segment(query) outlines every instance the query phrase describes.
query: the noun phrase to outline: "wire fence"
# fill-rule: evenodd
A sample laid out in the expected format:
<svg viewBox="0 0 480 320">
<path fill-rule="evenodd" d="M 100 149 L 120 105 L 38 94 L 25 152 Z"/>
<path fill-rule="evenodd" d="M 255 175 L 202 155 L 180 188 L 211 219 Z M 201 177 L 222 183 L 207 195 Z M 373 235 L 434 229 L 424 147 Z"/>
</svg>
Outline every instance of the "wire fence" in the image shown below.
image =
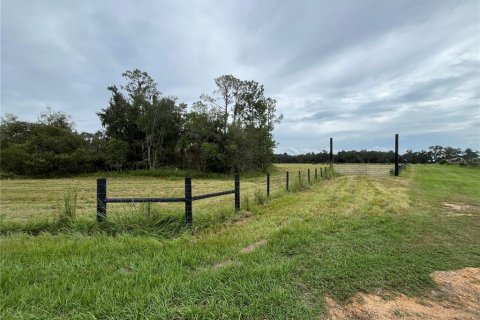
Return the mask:
<svg viewBox="0 0 480 320">
<path fill-rule="evenodd" d="M 360 164 L 355 163 L 351 163 L 345 164 L 338 163 L 334 165 L 334 169 L 336 173 L 343 175 L 361 175 L 382 176 L 386 176 L 391 175 L 391 170 L 395 169 L 393 164 L 382 164 L 358 163 Z"/>
<path fill-rule="evenodd" d="M 0 187 L 0 203 L 2 208 L 0 216 L 4 221 L 21 220 L 26 221 L 36 217 L 53 217 L 61 212 L 65 193 L 71 191 L 76 192 L 76 208 L 77 216 L 90 219 L 97 208 L 97 188 L 92 178 L 85 177 L 66 179 L 44 179 L 2 180 Z M 185 199 L 185 182 L 183 178 L 175 177 L 169 178 L 147 177 L 113 177 L 108 179 L 108 198 L 129 198 L 130 201 L 109 205 L 109 214 L 114 215 L 119 214 L 123 215 L 141 208 L 143 204 L 130 200 L 137 198 L 176 198 Z M 306 186 L 326 178 L 328 168 L 303 165 L 283 167 L 269 175 L 269 182 L 266 176 L 244 177 L 240 179 L 240 200 L 275 194 L 279 192 L 292 191 L 299 185 Z M 235 190 L 234 177 L 230 179 L 192 179 L 191 192 L 193 197 L 202 195 Z M 389 175 L 393 169 L 392 165 L 370 164 L 366 165 L 358 164 L 334 164 L 332 173 L 343 175 Z M 234 193 L 220 195 L 201 201 L 195 202 L 195 208 L 199 210 L 208 210 L 219 207 L 234 205 Z M 185 203 L 157 202 L 151 205 L 159 210 L 176 211 Z"/>
</svg>

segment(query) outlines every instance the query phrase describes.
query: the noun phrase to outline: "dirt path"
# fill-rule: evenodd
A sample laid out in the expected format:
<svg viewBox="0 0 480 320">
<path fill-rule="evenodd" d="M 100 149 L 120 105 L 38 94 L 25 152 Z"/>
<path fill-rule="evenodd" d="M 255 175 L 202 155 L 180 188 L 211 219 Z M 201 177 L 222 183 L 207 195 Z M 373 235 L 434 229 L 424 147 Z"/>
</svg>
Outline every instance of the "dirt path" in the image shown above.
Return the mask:
<svg viewBox="0 0 480 320">
<path fill-rule="evenodd" d="M 456 319 L 469 320 L 480 319 L 480 268 L 465 268 L 460 270 L 448 271 L 438 271 L 431 274 L 432 278 L 438 285 L 438 290 L 433 291 L 428 298 L 420 299 L 400 295 L 391 300 L 386 300 L 380 296 L 372 294 L 358 294 L 353 298 L 353 302 L 345 305 L 340 304 L 328 297 L 326 299 L 328 307 L 328 314 L 324 319 L 334 320 L 341 319 L 408 319 L 434 319 L 451 320 Z"/>
</svg>

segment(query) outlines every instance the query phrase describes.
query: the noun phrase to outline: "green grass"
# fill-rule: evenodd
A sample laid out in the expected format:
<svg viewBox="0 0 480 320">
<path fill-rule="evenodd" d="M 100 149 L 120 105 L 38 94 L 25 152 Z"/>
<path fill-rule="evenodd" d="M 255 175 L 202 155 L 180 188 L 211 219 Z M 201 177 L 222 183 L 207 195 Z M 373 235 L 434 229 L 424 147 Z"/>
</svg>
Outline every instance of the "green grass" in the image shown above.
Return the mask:
<svg viewBox="0 0 480 320">
<path fill-rule="evenodd" d="M 121 230 L 119 220 L 110 224 L 121 231 L 112 234 L 100 228 L 83 232 L 80 227 L 67 227 L 61 232 L 42 232 L 36 236 L 14 231 L 1 237 L 1 319 L 93 319 L 97 318 L 122 319 L 316 319 L 325 311 L 324 298 L 327 294 L 344 302 L 360 291 L 390 294 L 424 295 L 435 287 L 429 275 L 432 271 L 480 266 L 480 229 L 479 192 L 480 170 L 443 166 L 410 166 L 400 177 L 365 177 L 347 176 L 323 181 L 309 188 L 299 188 L 300 192 L 286 194 L 280 191 L 270 199 L 251 197 L 248 210 L 241 213 L 203 208 L 195 221 L 200 225 L 196 228 L 174 232 L 167 236 L 153 230 L 170 228 L 151 222 L 169 215 L 174 219 L 176 210 L 166 214 L 157 209 L 130 217 L 138 226 L 133 230 Z M 469 215 L 451 215 L 441 204 L 446 202 L 470 204 Z M 243 248 L 263 240 L 267 242 L 251 252 L 242 253 Z M 147 231 L 141 235 L 142 226 Z"/>
</svg>

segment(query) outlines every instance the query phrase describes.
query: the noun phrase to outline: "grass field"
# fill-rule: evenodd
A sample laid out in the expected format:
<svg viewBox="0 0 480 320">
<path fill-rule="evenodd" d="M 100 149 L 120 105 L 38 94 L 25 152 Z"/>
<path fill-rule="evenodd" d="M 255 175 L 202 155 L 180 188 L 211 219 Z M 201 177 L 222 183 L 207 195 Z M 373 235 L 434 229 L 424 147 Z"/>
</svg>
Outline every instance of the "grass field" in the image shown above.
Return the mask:
<svg viewBox="0 0 480 320">
<path fill-rule="evenodd" d="M 21 225 L 48 215 L 54 216 L 54 203 L 67 186 L 74 185 L 79 189 L 79 224 L 88 225 L 95 214 L 94 204 L 90 204 L 96 185 L 87 177 L 75 180 L 49 180 L 51 187 L 43 187 L 40 180 L 2 181 L 1 194 L 3 234 L 1 238 L 1 319 L 93 319 L 98 318 L 121 319 L 309 319 L 321 317 L 326 311 L 325 296 L 346 302 L 358 292 L 381 292 L 391 295 L 402 293 L 412 296 L 423 296 L 435 286 L 429 274 L 434 271 L 480 266 L 480 170 L 452 166 L 419 165 L 409 167 L 400 177 L 380 176 L 345 176 L 323 181 L 295 193 L 278 192 L 273 198 L 242 201 L 243 211 L 237 214 L 224 202 L 194 202 L 194 213 L 199 212 L 192 228 L 181 228 L 168 234 L 156 233 L 154 228 L 171 227 L 152 221 L 165 214 L 173 219 L 182 209 L 173 208 L 167 215 L 163 207 L 156 207 L 150 214 L 126 208 L 123 215 L 142 215 L 148 226 L 144 234 L 129 228 L 118 229 L 114 236 L 104 228 L 95 229 L 69 226 L 59 231 L 55 229 L 34 236 L 21 232 L 22 228 L 8 229 L 9 220 Z M 158 192 L 173 192 L 181 180 L 138 177 L 113 177 L 109 187 L 115 195 L 135 195 L 148 196 Z M 254 190 L 264 182 L 262 176 L 242 179 L 242 188 L 254 195 Z M 226 179 L 214 180 L 204 179 L 200 188 L 207 189 L 222 183 L 227 187 L 234 184 Z M 460 214 L 447 205 L 462 205 L 467 209 Z M 281 178 L 285 170 L 298 170 L 290 166 L 284 166 L 276 173 Z M 179 226 L 181 217 L 173 223 Z"/>
<path fill-rule="evenodd" d="M 54 179 L 36 179 L 4 180 L 0 181 L 0 202 L 2 209 L 0 215 L 0 220 L 8 222 L 12 221 L 25 222 L 34 219 L 53 219 L 63 210 L 65 193 L 74 192 L 77 196 L 77 218 L 89 220 L 95 217 L 96 203 L 96 176 L 85 176 L 85 177 Z M 183 171 L 178 171 L 156 177 L 152 176 L 111 174 L 107 177 L 108 197 L 184 197 L 184 188 Z M 220 191 L 230 190 L 234 188 L 233 175 L 214 175 L 210 177 L 192 177 L 192 191 L 194 195 Z M 287 165 L 279 164 L 271 176 L 271 190 L 275 192 L 285 188 L 285 171 L 291 171 L 292 181 L 296 179 L 298 171 L 302 171 L 302 178 L 306 180 L 306 171 L 310 167 L 312 180 L 314 175 L 314 168 L 319 169 L 327 165 L 298 164 L 294 165 Z M 259 175 L 242 177 L 241 182 L 242 195 L 251 197 L 256 191 L 266 191 L 266 174 Z M 195 202 L 195 206 L 201 213 L 204 209 L 211 210 L 212 206 L 222 206 L 225 202 L 229 203 L 228 198 L 233 199 L 233 196 L 226 196 Z M 108 211 L 112 215 L 123 215 L 140 209 L 138 205 L 126 204 L 109 205 Z M 152 208 L 162 210 L 182 210 L 182 204 L 153 204 Z"/>
</svg>

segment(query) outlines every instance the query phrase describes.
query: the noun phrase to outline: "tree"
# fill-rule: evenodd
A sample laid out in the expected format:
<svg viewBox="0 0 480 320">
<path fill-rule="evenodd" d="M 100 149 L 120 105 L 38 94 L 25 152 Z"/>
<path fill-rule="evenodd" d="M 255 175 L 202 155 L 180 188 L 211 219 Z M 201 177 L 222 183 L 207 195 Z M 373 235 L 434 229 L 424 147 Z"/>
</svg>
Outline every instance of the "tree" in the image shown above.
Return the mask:
<svg viewBox="0 0 480 320">
<path fill-rule="evenodd" d="M 56 111 L 51 106 L 47 106 L 47 112 L 41 113 L 38 118 L 38 122 L 43 125 L 52 126 L 64 129 L 70 131 L 75 131 L 75 123 L 72 121 L 70 116 L 62 112 Z"/>
<path fill-rule="evenodd" d="M 114 169 L 118 171 L 122 169 L 126 163 L 127 159 L 128 147 L 128 143 L 125 141 L 115 139 L 111 139 L 106 141 L 105 148 L 105 154 L 107 155 L 106 159 L 106 163 L 109 167 Z"/>
<path fill-rule="evenodd" d="M 464 150 L 462 157 L 465 161 L 470 162 L 474 160 L 480 158 L 479 153 L 478 151 L 474 151 L 470 148 L 468 148 Z"/>
<path fill-rule="evenodd" d="M 450 147 L 446 147 L 445 149 L 444 147 L 444 155 L 446 160 L 449 161 L 457 161 L 461 159 L 461 149 L 457 148 Z"/>
<path fill-rule="evenodd" d="M 173 161 L 175 150 L 183 122 L 186 105 L 182 104 L 177 105 L 175 97 L 161 97 L 161 93 L 157 90 L 155 81 L 145 72 L 136 69 L 121 74 L 127 81 L 126 85 L 121 86 L 121 91 L 115 85 L 108 88 L 112 93 L 109 106 L 98 113 L 106 132 L 107 138 L 126 141 L 130 149 L 128 160 L 146 166 L 152 170 L 159 164 L 163 164 Z M 170 153 L 170 157 L 166 156 Z"/>
<path fill-rule="evenodd" d="M 432 161 L 434 162 L 438 162 L 445 159 L 445 152 L 443 147 L 438 145 L 434 145 L 436 146 L 430 146 L 429 148 L 431 151 L 432 157 Z"/>
<path fill-rule="evenodd" d="M 205 103 L 199 101 L 194 103 L 190 112 L 186 114 L 183 133 L 179 139 L 178 148 L 181 155 L 184 167 L 193 167 L 200 171 L 209 170 L 208 157 L 205 155 L 204 148 L 208 148 L 211 155 L 213 148 L 205 144 L 208 143 L 217 145 L 216 151 L 221 144 L 223 134 L 222 129 L 223 118 L 216 108 L 211 108 Z M 224 167 L 218 169 L 218 165 L 215 165 L 216 171 L 223 171 Z"/>
<path fill-rule="evenodd" d="M 73 126 L 67 115 L 48 109 L 46 113 L 42 114 L 36 123 L 21 121 L 15 116 L 9 115 L 2 119 L 0 127 L 1 145 L 1 171 L 24 176 L 44 176 L 61 175 L 91 171 L 95 169 L 95 153 L 89 151 L 82 136 L 72 130 Z"/>
<path fill-rule="evenodd" d="M 25 122 L 12 115 L 7 115 L 2 120 L 0 128 L 1 170 L 21 175 L 34 176 L 44 176 L 103 170 L 122 170 L 126 168 L 148 168 L 153 170 L 160 165 L 178 165 L 203 171 L 232 172 L 266 170 L 272 162 L 275 143 L 273 136 L 274 125 L 282 119 L 276 115 L 276 101 L 265 95 L 263 86 L 254 81 L 243 81 L 231 75 L 224 75 L 214 79 L 216 88 L 211 96 L 201 95 L 201 100 L 193 104 L 189 113 L 186 104 L 178 103 L 176 97 L 162 96 L 154 80 L 145 72 L 137 70 L 123 72 L 124 85 L 107 87 L 111 94 L 107 107 L 98 112 L 104 130 L 94 133 L 83 132 L 78 134 L 69 115 L 49 109 L 40 115 L 36 123 Z"/>
<path fill-rule="evenodd" d="M 243 128 L 248 146 L 245 150 L 246 152 L 246 165 L 248 170 L 266 169 L 270 165 L 273 160 L 273 151 L 275 147 L 275 143 L 273 136 L 274 125 L 282 120 L 282 115 L 276 117 L 276 100 L 265 96 L 264 91 L 264 86 L 254 81 L 242 81 L 240 90 L 237 97 L 236 116 L 238 120 L 233 124 L 238 127 Z M 237 162 L 236 165 L 241 167 L 241 163 Z M 239 160 L 239 157 L 234 158 Z"/>
<path fill-rule="evenodd" d="M 215 79 L 216 89 L 212 95 L 203 94 L 197 104 L 207 108 L 210 115 L 211 124 L 217 124 L 215 140 L 208 143 L 215 143 L 217 147 L 207 146 L 210 155 L 214 150 L 220 155 L 214 159 L 223 159 L 223 171 L 266 170 L 273 160 L 273 151 L 275 144 L 273 137 L 273 130 L 276 123 L 280 122 L 282 118 L 275 115 L 276 109 L 276 100 L 265 96 L 263 86 L 254 81 L 242 81 L 231 75 L 224 75 Z"/>
</svg>

